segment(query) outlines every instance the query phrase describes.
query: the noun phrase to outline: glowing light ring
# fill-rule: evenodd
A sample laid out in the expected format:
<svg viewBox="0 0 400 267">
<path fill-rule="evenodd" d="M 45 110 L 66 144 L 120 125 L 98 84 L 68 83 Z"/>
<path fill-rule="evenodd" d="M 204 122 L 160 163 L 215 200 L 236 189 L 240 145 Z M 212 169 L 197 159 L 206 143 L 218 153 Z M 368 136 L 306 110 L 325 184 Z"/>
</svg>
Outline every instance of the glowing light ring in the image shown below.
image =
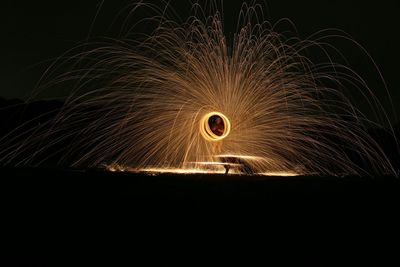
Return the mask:
<svg viewBox="0 0 400 267">
<path fill-rule="evenodd" d="M 231 129 L 231 125 L 229 119 L 223 114 L 219 112 L 212 112 L 208 113 L 204 116 L 203 117 L 200 122 L 200 132 L 205 139 L 209 141 L 219 141 L 225 138 L 229 135 Z M 218 135 L 214 133 L 212 129 L 210 128 L 209 119 L 214 116 L 221 117 L 224 127 L 222 135 Z"/>
</svg>

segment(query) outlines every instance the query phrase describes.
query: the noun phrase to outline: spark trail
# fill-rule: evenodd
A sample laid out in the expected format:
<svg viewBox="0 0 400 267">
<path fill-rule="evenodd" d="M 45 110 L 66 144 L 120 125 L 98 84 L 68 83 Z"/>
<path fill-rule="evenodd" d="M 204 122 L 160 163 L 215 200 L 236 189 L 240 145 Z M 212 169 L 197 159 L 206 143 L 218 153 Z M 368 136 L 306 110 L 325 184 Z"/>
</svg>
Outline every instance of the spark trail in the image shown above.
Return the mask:
<svg viewBox="0 0 400 267">
<path fill-rule="evenodd" d="M 220 155 L 233 155 L 239 158 L 252 157 L 252 167 L 259 173 L 340 174 L 395 173 L 383 150 L 365 130 L 370 121 L 353 105 L 342 88 L 360 91 L 374 108 L 378 102 L 362 79 L 347 66 L 333 62 L 323 38 L 309 39 L 288 38 L 274 31 L 274 26 L 262 19 L 260 6 L 243 6 L 238 19 L 238 27 L 232 41 L 228 41 L 224 33 L 223 18 L 218 9 L 202 9 L 197 5 L 193 6 L 196 14 L 181 24 L 167 18 L 163 10 L 151 5 L 137 5 L 132 9 L 148 8 L 163 14 L 148 19 L 156 24 L 153 34 L 130 38 L 130 32 L 119 39 L 107 39 L 87 44 L 72 50 L 50 68 L 46 76 L 51 77 L 41 82 L 42 88 L 51 88 L 61 84 L 72 85 L 71 94 L 59 114 L 48 123 L 34 129 L 25 136 L 10 138 L 0 156 L 4 164 L 27 165 L 41 165 L 55 150 L 60 154 L 59 163 L 75 166 L 99 166 L 106 163 L 134 170 L 190 170 L 207 173 L 204 163 L 218 163 Z M 326 57 L 326 63 L 314 62 L 306 56 L 308 50 L 319 49 Z M 355 163 L 349 155 L 354 155 L 368 165 L 368 169 Z M 59 74 L 55 70 L 64 66 L 72 66 L 69 71 Z M 29 156 L 21 157 L 29 151 Z"/>
</svg>

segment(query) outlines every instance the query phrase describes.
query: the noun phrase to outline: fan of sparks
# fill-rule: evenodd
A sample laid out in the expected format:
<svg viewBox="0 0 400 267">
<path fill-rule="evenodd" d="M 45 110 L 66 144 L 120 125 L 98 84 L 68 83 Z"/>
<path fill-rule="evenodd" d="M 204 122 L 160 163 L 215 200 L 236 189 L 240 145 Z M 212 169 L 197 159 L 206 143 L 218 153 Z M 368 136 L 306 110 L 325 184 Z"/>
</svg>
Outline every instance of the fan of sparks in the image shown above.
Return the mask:
<svg viewBox="0 0 400 267">
<path fill-rule="evenodd" d="M 152 17 L 149 21 L 156 22 L 153 33 L 141 36 L 129 33 L 118 39 L 105 39 L 78 47 L 49 69 L 48 76 L 53 78 L 42 81 L 42 87 L 51 88 L 65 83 L 73 89 L 60 113 L 51 121 L 32 130 L 25 140 L 9 146 L 2 153 L 3 162 L 12 162 L 29 147 L 33 152 L 16 163 L 41 165 L 56 150 L 60 154 L 59 163 L 85 167 L 107 165 L 110 170 L 193 172 L 220 172 L 270 174 L 356 174 L 393 172 L 392 166 L 380 147 L 366 132 L 367 119 L 352 104 L 344 89 L 359 90 L 368 102 L 376 100 L 360 77 L 344 65 L 332 62 L 327 47 L 323 43 L 323 37 L 304 40 L 288 38 L 274 30 L 274 26 L 260 18 L 259 6 L 251 7 L 244 6 L 239 14 L 237 31 L 227 37 L 224 32 L 223 17 L 218 10 L 212 8 L 209 15 L 195 15 L 181 23 L 167 19 L 165 15 Z M 326 55 L 326 63 L 316 63 L 306 56 L 311 49 L 317 49 Z M 60 74 L 52 70 L 60 68 L 67 65 L 71 69 Z M 365 165 L 356 164 L 352 155 Z"/>
</svg>

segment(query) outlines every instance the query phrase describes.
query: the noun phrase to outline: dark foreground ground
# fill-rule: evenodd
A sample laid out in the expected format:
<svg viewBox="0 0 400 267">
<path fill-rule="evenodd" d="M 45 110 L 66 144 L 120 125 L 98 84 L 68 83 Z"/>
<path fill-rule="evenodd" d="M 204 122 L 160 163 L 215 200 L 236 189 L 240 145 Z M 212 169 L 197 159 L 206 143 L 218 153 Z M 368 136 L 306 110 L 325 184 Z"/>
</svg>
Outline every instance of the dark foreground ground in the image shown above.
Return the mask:
<svg viewBox="0 0 400 267">
<path fill-rule="evenodd" d="M 209 175 L 164 175 L 152 176 L 143 174 L 111 173 L 93 170 L 86 171 L 47 169 L 2 169 L 0 182 L 1 198 L 2 241 L 6 246 L 2 266 L 92 266 L 101 263 L 110 266 L 131 266 L 144 260 L 149 264 L 155 261 L 169 262 L 172 258 L 190 266 L 201 261 L 208 265 L 216 255 L 223 262 L 244 260 L 245 267 L 254 259 L 288 261 L 315 266 L 323 266 L 333 262 L 341 265 L 365 263 L 373 263 L 377 266 L 389 266 L 399 262 L 399 219 L 400 181 L 392 177 L 377 177 L 373 178 L 353 177 L 342 178 L 330 177 L 272 177 Z M 246 256 L 248 250 L 253 256 Z"/>
</svg>

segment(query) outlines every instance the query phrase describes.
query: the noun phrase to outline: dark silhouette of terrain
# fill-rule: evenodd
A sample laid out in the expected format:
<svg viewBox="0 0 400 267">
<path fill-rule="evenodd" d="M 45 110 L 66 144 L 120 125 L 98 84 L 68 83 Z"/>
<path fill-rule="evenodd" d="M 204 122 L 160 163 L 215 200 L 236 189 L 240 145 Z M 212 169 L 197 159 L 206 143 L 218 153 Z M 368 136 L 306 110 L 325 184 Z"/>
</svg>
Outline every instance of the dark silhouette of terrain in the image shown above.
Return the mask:
<svg viewBox="0 0 400 267">
<path fill-rule="evenodd" d="M 0 119 L 2 126 L 0 129 L 0 137 L 5 135 L 28 122 L 28 125 L 25 127 L 33 127 L 38 124 L 46 122 L 56 114 L 62 106 L 62 102 L 54 100 L 55 101 L 39 101 L 28 103 L 26 103 L 18 99 L 14 99 L 8 100 L 0 98 Z"/>
<path fill-rule="evenodd" d="M 392 177 L 365 178 L 361 177 L 271 177 L 224 175 L 155 175 L 104 172 L 97 170 L 65 170 L 45 168 L 2 168 L 0 183 L 2 230 L 2 242 L 6 243 L 8 249 L 13 248 L 16 256 L 7 255 L 10 263 L 2 266 L 55 266 L 98 265 L 119 266 L 126 262 L 153 262 L 177 257 L 186 263 L 209 261 L 211 251 L 224 258 L 224 262 L 243 256 L 246 261 L 264 259 L 305 264 L 309 266 L 324 266 L 330 263 L 367 263 L 378 266 L 387 266 L 398 262 L 399 217 L 398 212 L 400 181 Z"/>
<path fill-rule="evenodd" d="M 77 170 L 56 165 L 60 152 L 45 162 L 42 168 L 0 167 L 0 188 L 1 240 L 5 244 L 4 257 L 0 257 L 0 266 L 92 266 L 96 265 L 123 266 L 125 262 L 135 263 L 164 261 L 169 257 L 178 256 L 186 266 L 205 260 L 204 266 L 209 263 L 209 250 L 224 258 L 224 262 L 244 256 L 244 267 L 252 260 L 277 258 L 279 262 L 293 262 L 297 265 L 320 266 L 335 263 L 340 267 L 344 262 L 355 266 L 364 263 L 377 266 L 398 265 L 399 218 L 398 214 L 400 199 L 400 180 L 391 176 L 373 177 L 326 177 L 312 176 L 290 177 L 267 177 L 247 175 L 153 175 L 119 172 L 105 172 L 100 169 Z M 62 106 L 61 102 L 45 101 L 28 104 L 15 100 L 0 100 L 1 137 L 20 127 L 15 133 L 21 133 L 55 116 Z M 381 145 L 395 167 L 399 169 L 398 147 L 393 137 L 385 131 L 372 129 L 371 134 Z M 399 127 L 395 126 L 396 133 L 399 138 Z"/>
</svg>

